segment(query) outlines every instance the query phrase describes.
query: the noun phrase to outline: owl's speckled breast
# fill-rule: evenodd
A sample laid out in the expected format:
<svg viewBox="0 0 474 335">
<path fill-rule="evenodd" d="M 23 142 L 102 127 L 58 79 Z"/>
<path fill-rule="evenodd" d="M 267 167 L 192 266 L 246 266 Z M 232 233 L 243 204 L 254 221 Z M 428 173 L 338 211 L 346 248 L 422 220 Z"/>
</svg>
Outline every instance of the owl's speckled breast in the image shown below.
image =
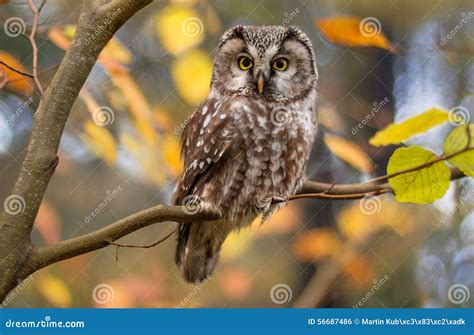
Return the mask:
<svg viewBox="0 0 474 335">
<path fill-rule="evenodd" d="M 223 103 L 218 109 L 228 108 L 230 112 L 231 123 L 236 139 L 231 155 L 226 162 L 227 168 L 222 169 L 223 173 L 211 177 L 219 187 L 209 186 L 203 194 L 214 203 L 230 218 L 243 217 L 251 208 L 256 215 L 268 209 L 273 198 L 287 198 L 295 193 L 300 186 L 316 130 L 315 115 L 311 104 L 302 104 L 298 103 L 287 106 L 265 103 L 260 100 L 246 97 L 235 97 L 229 105 Z"/>
</svg>

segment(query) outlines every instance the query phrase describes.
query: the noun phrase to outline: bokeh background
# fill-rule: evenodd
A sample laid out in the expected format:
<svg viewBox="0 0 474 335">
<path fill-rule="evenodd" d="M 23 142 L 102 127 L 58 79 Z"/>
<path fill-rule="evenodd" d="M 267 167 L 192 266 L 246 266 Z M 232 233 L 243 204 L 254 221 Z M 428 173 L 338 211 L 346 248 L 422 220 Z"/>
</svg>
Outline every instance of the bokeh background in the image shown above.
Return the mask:
<svg viewBox="0 0 474 335">
<path fill-rule="evenodd" d="M 371 147 L 367 140 L 379 129 L 435 106 L 447 109 L 460 108 L 468 113 L 474 107 L 474 4 L 470 1 L 347 0 L 339 1 L 239 1 L 161 1 L 155 1 L 130 20 L 119 32 L 100 57 L 72 111 L 59 150 L 60 161 L 36 221 L 33 239 L 36 244 L 51 243 L 100 228 L 118 219 L 151 206 L 169 202 L 176 178 L 180 175 L 179 139 L 187 118 L 208 93 L 214 50 L 223 31 L 237 24 L 268 25 L 297 25 L 308 34 L 315 50 L 320 77 L 318 111 L 321 126 L 307 172 L 311 179 L 329 182 L 356 183 L 384 173 L 387 161 L 395 147 Z M 453 183 L 446 196 L 432 205 L 411 205 L 396 203 L 392 196 L 350 201 L 295 200 L 263 226 L 257 224 L 230 237 L 223 248 L 220 264 L 209 280 L 197 286 L 184 283 L 174 263 L 174 238 L 150 249 L 129 249 L 110 247 L 50 266 L 32 275 L 11 294 L 4 305 L 14 307 L 282 307 L 307 305 L 324 307 L 474 307 L 474 241 L 473 182 L 468 177 Z M 22 161 L 39 95 L 31 81 L 3 68 L 0 79 L 9 78 L 0 91 L 0 201 L 9 195 Z M 37 35 L 40 79 L 45 87 L 49 83 L 73 36 L 81 1 L 48 0 L 42 10 Z M 20 18 L 20 28 L 29 33 L 33 17 L 25 1 L 1 0 L 0 7 L 0 60 L 31 71 L 32 53 L 28 40 L 5 29 L 7 20 Z M 326 18 L 345 15 L 372 20 L 391 47 L 353 47 L 329 42 L 322 32 Z M 175 228 L 173 222 L 150 226 L 119 241 L 130 244 L 150 244 Z M 439 153 L 450 125 L 435 128 L 411 141 Z"/>
</svg>

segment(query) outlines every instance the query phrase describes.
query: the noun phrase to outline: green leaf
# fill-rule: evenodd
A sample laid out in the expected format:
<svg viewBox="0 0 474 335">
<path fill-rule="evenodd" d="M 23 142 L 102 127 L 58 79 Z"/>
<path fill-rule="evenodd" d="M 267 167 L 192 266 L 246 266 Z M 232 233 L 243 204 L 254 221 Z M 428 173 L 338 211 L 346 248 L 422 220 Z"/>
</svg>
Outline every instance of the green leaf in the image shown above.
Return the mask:
<svg viewBox="0 0 474 335">
<path fill-rule="evenodd" d="M 474 124 L 468 124 L 455 128 L 446 138 L 444 144 L 444 155 L 447 156 L 460 151 L 466 148 L 468 144 L 471 149 L 448 159 L 450 163 L 459 168 L 464 174 L 474 177 Z M 469 140 L 468 134 L 471 138 Z"/>
<path fill-rule="evenodd" d="M 377 132 L 369 141 L 370 144 L 374 146 L 380 146 L 392 144 L 398 144 L 407 139 L 424 132 L 436 126 L 443 124 L 449 120 L 449 111 L 434 107 L 418 115 L 410 118 L 409 118 L 399 123 L 393 124 L 382 130 Z"/>
<path fill-rule="evenodd" d="M 422 169 L 402 174 L 389 178 L 389 185 L 393 188 L 397 202 L 408 202 L 421 204 L 430 203 L 442 197 L 448 189 L 450 184 L 450 171 L 447 165 L 444 161 L 440 161 Z M 414 168 L 437 159 L 436 155 L 430 151 L 418 146 L 413 146 L 406 148 L 399 148 L 394 152 L 389 161 L 386 172 L 390 175 L 402 171 Z"/>
</svg>

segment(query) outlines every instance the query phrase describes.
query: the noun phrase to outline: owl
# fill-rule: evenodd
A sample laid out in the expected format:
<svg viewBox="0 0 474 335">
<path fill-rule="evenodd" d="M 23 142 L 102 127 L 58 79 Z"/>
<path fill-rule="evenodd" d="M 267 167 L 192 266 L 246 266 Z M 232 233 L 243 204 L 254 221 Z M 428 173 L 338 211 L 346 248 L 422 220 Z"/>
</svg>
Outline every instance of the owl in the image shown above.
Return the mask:
<svg viewBox="0 0 474 335">
<path fill-rule="evenodd" d="M 231 231 L 240 229 L 251 224 L 257 216 L 262 215 L 264 221 L 287 201 L 302 185 L 305 169 L 315 136 L 317 126 L 314 105 L 316 95 L 317 71 L 312 46 L 308 37 L 297 27 L 271 26 L 236 26 L 225 33 L 221 38 L 215 55 L 209 97 L 188 119 L 182 135 L 181 149 L 184 162 L 184 171 L 173 195 L 173 204 L 185 206 L 199 206 L 221 213 L 221 218 L 215 221 L 182 223 L 179 228 L 176 255 L 176 262 L 187 282 L 198 283 L 209 277 L 216 265 L 222 244 Z"/>
</svg>

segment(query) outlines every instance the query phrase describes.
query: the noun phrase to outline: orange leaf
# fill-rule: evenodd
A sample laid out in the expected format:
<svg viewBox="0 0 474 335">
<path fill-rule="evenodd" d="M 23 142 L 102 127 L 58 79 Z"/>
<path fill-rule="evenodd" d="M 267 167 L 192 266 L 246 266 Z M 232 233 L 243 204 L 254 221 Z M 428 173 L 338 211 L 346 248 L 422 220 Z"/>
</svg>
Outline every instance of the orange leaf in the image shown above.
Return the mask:
<svg viewBox="0 0 474 335">
<path fill-rule="evenodd" d="M 250 292 L 253 286 L 252 277 L 246 270 L 237 268 L 227 268 L 229 269 L 222 270 L 218 278 L 219 283 L 226 298 L 233 300 L 239 300 L 245 298 Z"/>
<path fill-rule="evenodd" d="M 348 16 L 342 15 L 321 19 L 316 21 L 316 25 L 320 30 L 323 36 L 333 43 L 336 43 L 351 47 L 369 46 L 373 46 L 388 50 L 393 53 L 397 51 L 391 44 L 385 35 L 382 31 L 382 27 L 380 22 L 377 18 L 371 17 L 362 18 L 354 16 Z"/>
<path fill-rule="evenodd" d="M 341 249 L 341 242 L 335 230 L 330 228 L 317 228 L 297 237 L 293 245 L 293 252 L 296 258 L 303 261 L 313 262 L 314 261 L 320 261 L 328 257 L 334 256 Z"/>
<path fill-rule="evenodd" d="M 32 82 L 30 78 L 24 76 L 12 70 L 1 64 L 0 65 L 0 83 L 6 77 L 9 82 L 5 86 L 12 90 L 20 93 L 26 95 L 30 95 L 33 93 L 34 87 Z M 12 55 L 4 51 L 0 51 L 0 60 L 12 67 L 22 72 L 28 72 L 28 70 Z"/>
<path fill-rule="evenodd" d="M 40 208 L 34 224 L 36 229 L 38 229 L 41 236 L 46 243 L 54 243 L 60 241 L 61 237 L 60 219 L 54 208 L 46 202 L 43 202 Z"/>
<path fill-rule="evenodd" d="M 66 50 L 68 49 L 71 43 L 71 39 L 65 35 L 62 31 L 60 27 L 56 26 L 52 27 L 48 30 L 48 38 L 61 49 Z"/>
<path fill-rule="evenodd" d="M 372 282 L 375 277 L 375 272 L 374 274 L 373 266 L 366 257 L 360 257 L 354 261 L 350 263 L 345 264 L 345 271 L 351 281 L 353 285 L 364 286 Z"/>
<path fill-rule="evenodd" d="M 278 211 L 278 212 L 271 216 L 269 220 L 266 224 L 262 225 L 261 224 L 262 217 L 260 215 L 253 223 L 253 225 L 260 225 L 256 232 L 257 236 L 266 236 L 271 235 L 282 234 L 286 233 L 290 231 L 295 231 L 298 227 L 303 215 L 300 207 L 296 204 L 290 202 L 289 204 Z"/>
<path fill-rule="evenodd" d="M 326 134 L 325 133 L 324 140 L 329 148 L 334 154 L 348 163 L 354 168 L 361 171 L 365 173 L 370 173 L 373 171 L 374 167 L 371 160 L 363 150 L 357 145 L 353 142 L 337 136 Z"/>
</svg>

